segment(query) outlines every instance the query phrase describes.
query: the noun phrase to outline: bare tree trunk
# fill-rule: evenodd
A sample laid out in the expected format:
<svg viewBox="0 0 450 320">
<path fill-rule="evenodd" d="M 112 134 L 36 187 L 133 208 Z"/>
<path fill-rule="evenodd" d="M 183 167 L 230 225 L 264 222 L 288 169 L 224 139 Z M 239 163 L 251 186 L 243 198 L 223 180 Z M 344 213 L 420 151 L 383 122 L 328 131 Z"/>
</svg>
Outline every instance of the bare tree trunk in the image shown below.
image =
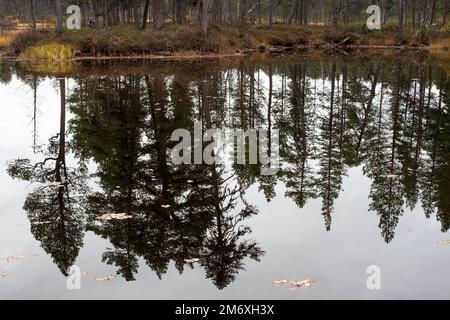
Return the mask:
<svg viewBox="0 0 450 320">
<path fill-rule="evenodd" d="M 108 7 L 107 0 L 104 0 L 103 3 L 104 19 L 104 27 L 107 28 L 109 24 L 108 11 Z"/>
<path fill-rule="evenodd" d="M 346 4 L 345 19 L 345 24 L 348 25 L 349 21 L 349 0 L 346 0 Z"/>
<path fill-rule="evenodd" d="M 232 0 L 228 0 L 227 11 L 228 11 L 228 15 L 227 20 L 229 25 L 232 25 L 233 23 L 233 9 Z"/>
<path fill-rule="evenodd" d="M 201 0 L 201 18 L 200 20 L 201 28 L 203 35 L 206 35 L 208 31 L 209 13 L 209 0 Z"/>
<path fill-rule="evenodd" d="M 36 31 L 36 14 L 35 9 L 34 0 L 29 0 L 30 8 L 31 19 L 32 21 L 31 27 L 33 31 Z"/>
<path fill-rule="evenodd" d="M 147 23 L 149 12 L 150 0 L 146 0 L 144 8 L 143 16 L 142 27 L 143 30 L 146 29 L 147 25 Z"/>
<path fill-rule="evenodd" d="M 90 27 L 92 27 L 97 28 L 97 24 L 95 12 L 94 7 L 92 1 L 93 0 L 89 0 L 89 17 L 90 23 L 89 21 Z"/>
<path fill-rule="evenodd" d="M 245 29 L 246 25 L 247 7 L 247 0 L 240 0 L 240 7 L 239 9 L 240 13 L 239 24 L 241 31 Z"/>
<path fill-rule="evenodd" d="M 59 79 L 60 91 L 60 131 L 59 135 L 60 135 L 58 160 L 57 161 L 57 166 L 61 165 L 65 166 L 65 156 L 66 138 L 65 134 L 66 128 L 66 79 Z M 56 170 L 57 177 L 61 174 L 61 170 Z M 57 182 L 62 182 L 60 176 L 57 180 Z"/>
<path fill-rule="evenodd" d="M 431 11 L 430 25 L 433 25 L 435 16 L 436 0 L 433 0 Z"/>
<path fill-rule="evenodd" d="M 336 1 L 332 1 L 332 24 L 334 27 L 337 26 L 338 21 L 337 12 L 337 6 Z"/>
<path fill-rule="evenodd" d="M 56 0 L 56 5 L 57 23 L 57 32 L 60 34 L 64 33 L 63 32 L 63 26 L 62 15 L 62 11 L 61 0 Z"/>
<path fill-rule="evenodd" d="M 81 19 L 81 24 L 83 28 L 86 27 L 86 2 L 87 1 L 84 0 L 80 1 L 80 6 L 82 18 Z"/>
<path fill-rule="evenodd" d="M 299 5 L 300 0 L 295 0 L 295 3 L 294 1 L 290 17 L 289 18 L 287 23 L 288 25 L 292 24 L 292 21 L 295 17 L 297 13 Z"/>
<path fill-rule="evenodd" d="M 305 20 L 303 22 L 306 26 L 308 23 L 308 10 L 309 2 L 308 0 L 304 0 L 303 10 L 304 9 L 303 15 L 303 19 Z"/>
<path fill-rule="evenodd" d="M 141 21 L 139 11 L 140 0 L 134 0 L 133 3 L 133 17 L 135 25 L 135 27 L 137 30 L 141 29 Z"/>
<path fill-rule="evenodd" d="M 261 0 L 258 0 L 258 20 L 259 24 L 262 24 L 262 11 L 261 13 L 262 9 Z"/>
<path fill-rule="evenodd" d="M 273 1 L 271 1 L 269 5 L 269 28 L 272 29 L 273 25 Z"/>
<path fill-rule="evenodd" d="M 444 0 L 443 21 L 444 24 L 448 23 L 447 22 L 447 13 L 448 11 L 447 0 Z"/>
<path fill-rule="evenodd" d="M 298 19 L 299 24 L 303 24 L 303 20 L 304 4 L 305 0 L 300 0 L 300 4 L 297 17 Z"/>
<path fill-rule="evenodd" d="M 403 31 L 403 23 L 404 9 L 403 0 L 398 0 L 399 10 L 399 34 L 402 35 Z"/>
<path fill-rule="evenodd" d="M 186 12 L 185 9 L 186 7 L 185 0 L 175 0 L 175 13 L 176 23 L 179 24 L 183 24 L 185 21 L 185 16 Z"/>
<path fill-rule="evenodd" d="M 33 77 L 33 150 L 36 155 L 37 145 L 37 77 L 35 74 Z"/>
<path fill-rule="evenodd" d="M 164 24 L 164 0 L 153 0 L 153 28 L 156 29 L 161 29 Z"/>
</svg>

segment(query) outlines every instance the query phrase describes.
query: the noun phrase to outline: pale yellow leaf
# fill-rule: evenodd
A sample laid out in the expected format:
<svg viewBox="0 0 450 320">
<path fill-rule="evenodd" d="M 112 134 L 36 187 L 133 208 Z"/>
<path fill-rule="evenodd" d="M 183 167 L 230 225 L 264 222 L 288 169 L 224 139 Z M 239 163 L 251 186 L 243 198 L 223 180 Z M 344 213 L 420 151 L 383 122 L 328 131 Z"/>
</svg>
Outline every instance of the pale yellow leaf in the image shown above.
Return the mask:
<svg viewBox="0 0 450 320">
<path fill-rule="evenodd" d="M 104 277 L 98 278 L 95 280 L 98 282 L 107 282 L 112 280 L 117 276 L 111 275 L 109 275 Z"/>
<path fill-rule="evenodd" d="M 6 271 L 0 271 L 0 279 L 1 279 L 12 276 L 12 274 Z"/>
</svg>

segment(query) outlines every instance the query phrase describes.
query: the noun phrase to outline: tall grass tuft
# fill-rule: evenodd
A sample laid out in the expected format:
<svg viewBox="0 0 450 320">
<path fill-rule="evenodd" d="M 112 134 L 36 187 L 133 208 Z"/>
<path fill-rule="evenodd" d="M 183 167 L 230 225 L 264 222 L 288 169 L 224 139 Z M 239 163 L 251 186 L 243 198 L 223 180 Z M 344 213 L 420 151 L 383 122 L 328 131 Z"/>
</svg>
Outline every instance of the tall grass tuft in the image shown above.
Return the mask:
<svg viewBox="0 0 450 320">
<path fill-rule="evenodd" d="M 28 48 L 20 54 L 19 59 L 23 61 L 28 60 L 34 60 L 50 62 L 61 62 L 70 60 L 75 57 L 76 51 L 77 51 L 75 47 L 71 45 L 60 44 L 54 43 L 50 43 L 52 44 L 36 45 Z"/>
<path fill-rule="evenodd" d="M 8 35 L 3 35 L 5 36 L 0 36 L 0 49 L 9 47 L 13 39 L 13 37 Z"/>
</svg>

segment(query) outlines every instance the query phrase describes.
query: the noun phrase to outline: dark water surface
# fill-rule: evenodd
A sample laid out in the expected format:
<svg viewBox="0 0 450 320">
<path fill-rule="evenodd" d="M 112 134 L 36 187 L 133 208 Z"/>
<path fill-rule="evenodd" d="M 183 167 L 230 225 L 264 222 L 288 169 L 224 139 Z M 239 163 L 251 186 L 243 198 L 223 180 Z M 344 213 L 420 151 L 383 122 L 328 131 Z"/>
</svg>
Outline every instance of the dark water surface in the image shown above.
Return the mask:
<svg viewBox="0 0 450 320">
<path fill-rule="evenodd" d="M 450 80 L 442 63 L 434 61 L 366 58 L 309 60 L 293 58 L 286 60 L 215 62 L 154 62 L 114 65 L 77 66 L 58 76 L 49 76 L 37 68 L 34 72 L 0 61 L 0 273 L 0 299 L 30 298 L 239 299 L 308 299 L 353 298 L 450 299 L 450 245 L 442 241 L 450 239 Z M 171 134 L 177 128 L 193 129 L 195 120 L 202 121 L 204 128 L 279 129 L 281 165 L 276 176 L 261 176 L 259 165 L 174 165 L 170 160 Z M 83 270 L 82 290 L 67 290 L 66 279 L 72 264 Z M 379 266 L 381 273 L 381 290 L 369 290 L 366 284 L 368 266 Z M 316 284 L 291 291 L 288 285 L 274 287 L 273 280 L 315 279 Z M 125 213 L 130 219 L 98 220 L 103 214 Z M 96 280 L 114 274 L 112 281 Z"/>
</svg>

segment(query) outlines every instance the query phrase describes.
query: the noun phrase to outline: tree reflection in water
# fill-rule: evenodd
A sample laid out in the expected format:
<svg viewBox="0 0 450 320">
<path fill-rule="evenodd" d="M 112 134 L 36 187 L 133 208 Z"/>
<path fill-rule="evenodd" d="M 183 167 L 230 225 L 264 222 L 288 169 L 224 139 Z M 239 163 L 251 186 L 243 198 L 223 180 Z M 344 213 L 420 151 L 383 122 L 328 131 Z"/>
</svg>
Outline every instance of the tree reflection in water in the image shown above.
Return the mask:
<svg viewBox="0 0 450 320">
<path fill-rule="evenodd" d="M 172 260 L 180 272 L 193 267 L 192 259 L 196 258 L 219 290 L 229 285 L 244 267 L 246 257 L 259 261 L 264 252 L 250 236 L 245 220 L 258 213 L 258 209 L 244 193 L 255 184 L 270 202 L 276 195 L 275 186 L 278 182 L 285 186 L 285 197 L 294 201 L 300 210 L 312 199 L 320 198 L 326 230 L 331 230 L 335 203 L 341 193 L 343 177 L 350 168 L 359 166 L 370 180 L 369 210 L 378 216 L 382 236 L 388 244 L 395 236 L 395 229 L 406 207 L 412 209 L 420 203 L 428 218 L 436 214 L 444 232 L 450 229 L 450 204 L 448 194 L 450 179 L 450 81 L 438 66 L 395 60 L 376 60 L 354 61 L 325 60 L 311 63 L 240 63 L 235 67 L 209 70 L 196 64 L 179 69 L 158 66 L 148 71 L 115 76 L 78 76 L 67 100 L 73 117 L 66 128 L 66 99 L 62 94 L 60 132 L 41 148 L 43 160 L 35 164 L 29 159 L 11 160 L 8 170 L 11 177 L 40 184 L 28 196 L 24 207 L 32 223 L 32 232 L 65 275 L 77 257 L 85 231 L 90 230 L 111 242 L 113 248 L 103 253 L 103 262 L 116 266 L 118 274 L 129 281 L 135 280 L 139 257 L 161 278 Z M 276 176 L 262 177 L 258 165 L 174 165 L 170 160 L 170 150 L 176 144 L 169 139 L 174 129 L 185 128 L 193 131 L 195 121 L 202 121 L 204 128 L 280 129 L 282 168 Z M 121 221 L 97 221 L 98 216 L 109 213 L 127 213 L 134 218 Z M 97 166 L 88 180 L 87 161 L 93 161 Z M 66 163 L 67 152 L 76 160 L 71 169 Z M 36 90 L 40 82 L 35 75 L 31 84 Z M 2 76 L 0 81 L 9 82 L 12 76 Z M 60 79 L 61 92 L 65 91 L 65 81 Z"/>
</svg>

